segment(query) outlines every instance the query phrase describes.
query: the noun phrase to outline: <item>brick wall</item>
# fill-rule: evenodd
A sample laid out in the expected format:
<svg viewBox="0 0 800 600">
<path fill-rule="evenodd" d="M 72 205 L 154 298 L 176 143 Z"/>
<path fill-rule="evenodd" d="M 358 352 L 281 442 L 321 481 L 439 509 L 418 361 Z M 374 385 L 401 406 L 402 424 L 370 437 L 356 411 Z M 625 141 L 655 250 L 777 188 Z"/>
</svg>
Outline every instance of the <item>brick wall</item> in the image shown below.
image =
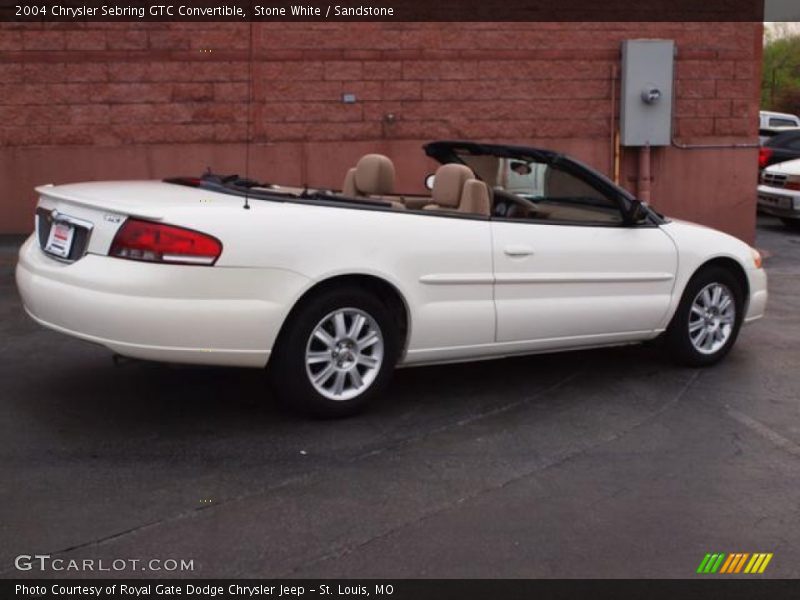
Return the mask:
<svg viewBox="0 0 800 600">
<path fill-rule="evenodd" d="M 678 48 L 676 134 L 683 143 L 738 143 L 755 141 L 761 25 L 753 23 L 517 23 L 318 24 L 306 23 L 257 24 L 237 23 L 183 23 L 1 24 L 0 30 L 0 182 L 8 193 L 0 199 L 0 232 L 30 230 L 29 188 L 42 182 L 115 177 L 158 177 L 176 172 L 197 173 L 203 166 L 244 172 L 250 115 L 250 173 L 262 179 L 335 186 L 361 152 L 379 149 L 399 161 L 401 186 L 416 190 L 429 164 L 417 151 L 423 141 L 440 138 L 506 140 L 567 150 L 608 173 L 612 167 L 612 92 L 622 39 L 651 37 L 675 39 Z M 716 177 L 725 187 L 725 165 L 717 164 L 723 152 L 745 178 L 756 173 L 755 151 L 685 151 L 657 149 L 654 164 L 654 203 L 685 216 L 709 220 L 747 238 L 753 223 L 741 207 L 751 195 L 702 183 Z M 675 196 L 670 184 L 689 159 L 677 155 L 692 152 L 692 164 L 706 164 L 697 201 Z M 719 218 L 717 201 L 728 202 L 734 193 L 741 216 Z M 623 157 L 623 183 L 632 187 L 635 171 L 632 150 Z M 343 93 L 355 94 L 357 103 L 343 104 Z"/>
</svg>

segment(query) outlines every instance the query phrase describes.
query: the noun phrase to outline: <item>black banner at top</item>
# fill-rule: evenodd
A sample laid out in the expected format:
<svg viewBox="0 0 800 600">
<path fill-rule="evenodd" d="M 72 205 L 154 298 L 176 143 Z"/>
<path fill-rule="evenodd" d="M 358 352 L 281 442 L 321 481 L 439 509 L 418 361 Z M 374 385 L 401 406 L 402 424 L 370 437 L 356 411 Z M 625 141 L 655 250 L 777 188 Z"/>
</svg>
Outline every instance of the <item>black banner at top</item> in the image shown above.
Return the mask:
<svg viewBox="0 0 800 600">
<path fill-rule="evenodd" d="M 416 22 L 484 22 L 501 21 L 556 22 L 579 21 L 694 21 L 698 22 L 749 21 L 789 21 L 799 17 L 800 9 L 794 0 L 767 0 L 766 14 L 764 0 L 605 0 L 601 3 L 594 0 L 300 0 L 296 2 L 280 0 L 160 0 L 0 0 L 0 20 L 7 22 L 197 21 L 255 21 L 265 22 L 298 21 L 336 22 L 351 21 Z"/>
</svg>

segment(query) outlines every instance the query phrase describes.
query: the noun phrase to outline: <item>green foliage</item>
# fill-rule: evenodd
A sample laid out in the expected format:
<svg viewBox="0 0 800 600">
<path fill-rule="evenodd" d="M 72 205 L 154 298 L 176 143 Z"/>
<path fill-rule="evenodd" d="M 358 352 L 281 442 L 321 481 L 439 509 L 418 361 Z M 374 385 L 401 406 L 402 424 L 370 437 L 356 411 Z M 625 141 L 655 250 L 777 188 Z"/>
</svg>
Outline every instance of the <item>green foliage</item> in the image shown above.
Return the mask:
<svg viewBox="0 0 800 600">
<path fill-rule="evenodd" d="M 800 34 L 785 35 L 768 35 L 763 52 L 763 62 L 761 104 L 763 109 L 783 112 L 796 113 L 800 112 Z"/>
</svg>

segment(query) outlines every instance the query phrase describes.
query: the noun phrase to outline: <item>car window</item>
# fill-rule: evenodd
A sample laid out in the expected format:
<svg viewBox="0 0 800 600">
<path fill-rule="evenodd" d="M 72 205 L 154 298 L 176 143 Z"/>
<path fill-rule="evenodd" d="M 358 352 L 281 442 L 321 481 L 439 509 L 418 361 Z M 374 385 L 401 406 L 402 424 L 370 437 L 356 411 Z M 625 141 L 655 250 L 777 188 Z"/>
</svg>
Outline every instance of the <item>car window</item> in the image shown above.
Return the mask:
<svg viewBox="0 0 800 600">
<path fill-rule="evenodd" d="M 465 154 L 458 157 L 468 166 L 494 191 L 492 213 L 496 217 L 520 220 L 547 222 L 555 224 L 599 224 L 606 225 L 621 224 L 624 220 L 617 201 L 578 176 L 563 168 L 543 162 L 512 157 L 480 156 Z"/>
<path fill-rule="evenodd" d="M 783 118 L 777 118 L 773 117 L 769 119 L 769 126 L 774 127 L 791 127 L 799 125 L 795 120 L 791 119 Z"/>
</svg>

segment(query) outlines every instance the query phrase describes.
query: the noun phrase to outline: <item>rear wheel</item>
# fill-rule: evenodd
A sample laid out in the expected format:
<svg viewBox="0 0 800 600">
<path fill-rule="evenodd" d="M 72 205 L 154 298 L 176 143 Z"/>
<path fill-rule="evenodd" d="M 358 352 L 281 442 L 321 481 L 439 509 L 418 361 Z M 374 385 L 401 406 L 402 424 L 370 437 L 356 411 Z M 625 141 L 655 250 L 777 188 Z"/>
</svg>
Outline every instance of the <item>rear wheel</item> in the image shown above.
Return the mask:
<svg viewBox="0 0 800 600">
<path fill-rule="evenodd" d="M 398 347 L 398 334 L 391 313 L 384 304 L 372 295 L 356 288 L 328 290 L 304 302 L 292 315 L 276 346 L 274 359 L 270 366 L 272 381 L 282 401 L 290 407 L 311 415 L 326 418 L 348 416 L 359 411 L 385 387 L 397 359 Z"/>
<path fill-rule="evenodd" d="M 667 347 L 672 357 L 679 363 L 691 366 L 708 366 L 721 360 L 730 350 L 736 340 L 743 316 L 744 295 L 741 284 L 729 270 L 719 267 L 707 267 L 698 272 L 689 282 L 676 312 L 668 328 L 666 336 Z"/>
</svg>

